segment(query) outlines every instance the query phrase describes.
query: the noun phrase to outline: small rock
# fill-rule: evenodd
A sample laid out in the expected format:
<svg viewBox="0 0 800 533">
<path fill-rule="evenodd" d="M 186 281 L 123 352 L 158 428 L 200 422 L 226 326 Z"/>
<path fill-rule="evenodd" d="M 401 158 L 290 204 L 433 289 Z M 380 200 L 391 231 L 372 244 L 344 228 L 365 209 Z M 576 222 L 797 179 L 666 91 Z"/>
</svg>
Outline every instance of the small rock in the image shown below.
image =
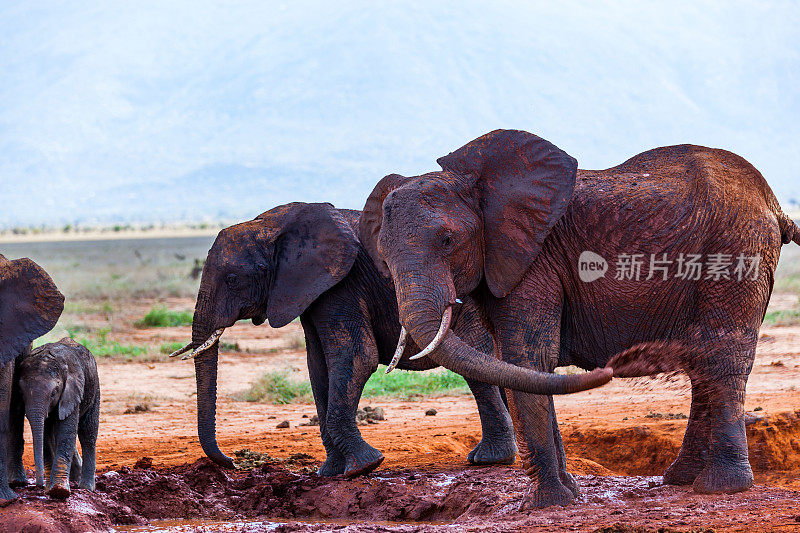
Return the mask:
<svg viewBox="0 0 800 533">
<path fill-rule="evenodd" d="M 425 415 L 428 416 L 434 416 L 436 415 L 438 411 L 436 409 L 432 408 L 425 410 Z"/>
<path fill-rule="evenodd" d="M 289 428 L 290 425 L 288 420 L 284 420 L 276 425 L 276 428 L 282 429 L 287 428 Z"/>
</svg>

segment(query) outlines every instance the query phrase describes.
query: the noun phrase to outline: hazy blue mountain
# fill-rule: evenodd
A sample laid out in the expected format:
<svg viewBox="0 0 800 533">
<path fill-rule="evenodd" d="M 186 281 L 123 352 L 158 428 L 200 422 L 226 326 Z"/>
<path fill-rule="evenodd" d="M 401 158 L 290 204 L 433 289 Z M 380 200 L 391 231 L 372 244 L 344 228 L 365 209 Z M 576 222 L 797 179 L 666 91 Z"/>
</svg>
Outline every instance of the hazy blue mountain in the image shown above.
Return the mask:
<svg viewBox="0 0 800 533">
<path fill-rule="evenodd" d="M 73 3 L 2 2 L 0 15 L 0 226 L 41 223 L 244 219 L 287 200 L 330 201 L 339 206 L 359 208 L 376 181 L 389 172 L 412 173 L 436 169 L 435 159 L 485 132 L 500 127 L 523 128 L 550 139 L 576 157 L 584 168 L 605 168 L 654 146 L 687 142 L 727 148 L 744 156 L 762 171 L 783 201 L 800 197 L 796 168 L 800 162 L 800 9 L 791 4 L 584 2 L 536 4 L 469 1 L 457 2 L 161 2 L 102 2 L 86 8 Z"/>
</svg>

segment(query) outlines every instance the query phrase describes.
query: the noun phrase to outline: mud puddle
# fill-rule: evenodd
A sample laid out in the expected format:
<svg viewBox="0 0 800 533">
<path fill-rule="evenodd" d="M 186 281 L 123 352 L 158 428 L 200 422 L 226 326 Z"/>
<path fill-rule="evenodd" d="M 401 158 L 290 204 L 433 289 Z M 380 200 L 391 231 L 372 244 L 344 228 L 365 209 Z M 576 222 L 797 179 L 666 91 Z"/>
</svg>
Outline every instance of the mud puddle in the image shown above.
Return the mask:
<svg viewBox="0 0 800 533">
<path fill-rule="evenodd" d="M 233 522 L 229 521 L 199 520 L 155 520 L 145 526 L 119 526 L 114 528 L 114 532 L 123 533 L 196 533 L 203 532 L 226 533 L 256 533 L 280 531 L 296 531 L 306 529 L 317 531 L 340 531 L 350 526 L 362 528 L 367 527 L 380 528 L 384 531 L 400 530 L 407 529 L 413 526 L 420 527 L 419 523 L 409 522 L 403 523 L 399 522 L 379 521 L 367 523 L 344 520 L 273 520 L 249 520 Z M 429 523 L 429 526 L 444 526 L 448 523 Z"/>
<path fill-rule="evenodd" d="M 77 490 L 65 503 L 42 498 L 42 489 L 20 489 L 21 499 L 0 510 L 0 529 L 7 531 L 75 532 L 94 531 L 244 532 L 289 531 L 604 531 L 679 531 L 703 531 L 707 528 L 726 531 L 797 531 L 800 527 L 799 492 L 757 485 L 749 491 L 732 495 L 697 495 L 688 487 L 664 486 L 656 476 L 575 476 L 583 494 L 576 505 L 521 512 L 519 507 L 527 487 L 527 477 L 516 467 L 444 468 L 434 471 L 395 468 L 357 479 L 321 478 L 305 472 L 309 465 L 298 467 L 269 463 L 244 471 L 227 471 L 203 458 L 191 465 L 162 469 L 143 466 L 104 473 L 98 477 L 96 493 Z"/>
</svg>

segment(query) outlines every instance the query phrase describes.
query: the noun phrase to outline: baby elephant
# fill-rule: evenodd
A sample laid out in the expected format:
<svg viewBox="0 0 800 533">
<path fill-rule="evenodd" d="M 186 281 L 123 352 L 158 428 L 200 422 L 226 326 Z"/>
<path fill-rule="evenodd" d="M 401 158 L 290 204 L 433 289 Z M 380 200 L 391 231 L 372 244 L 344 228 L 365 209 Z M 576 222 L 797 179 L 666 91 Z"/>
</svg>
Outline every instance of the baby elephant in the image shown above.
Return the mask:
<svg viewBox="0 0 800 533">
<path fill-rule="evenodd" d="M 70 493 L 70 479 L 80 482 L 79 487 L 91 490 L 95 488 L 95 445 L 98 432 L 100 400 L 99 380 L 95 360 L 90 351 L 71 339 L 65 338 L 57 342 L 43 345 L 24 357 L 18 367 L 18 390 L 24 403 L 24 413 L 30 424 L 33 436 L 37 486 L 44 486 L 44 470 L 46 464 L 51 471 L 47 494 L 55 498 L 67 498 Z M 22 420 L 20 414 L 13 426 L 12 440 L 18 444 L 22 442 Z M 81 444 L 82 460 L 76 454 L 76 435 Z M 21 457 L 21 445 L 14 447 Z"/>
</svg>

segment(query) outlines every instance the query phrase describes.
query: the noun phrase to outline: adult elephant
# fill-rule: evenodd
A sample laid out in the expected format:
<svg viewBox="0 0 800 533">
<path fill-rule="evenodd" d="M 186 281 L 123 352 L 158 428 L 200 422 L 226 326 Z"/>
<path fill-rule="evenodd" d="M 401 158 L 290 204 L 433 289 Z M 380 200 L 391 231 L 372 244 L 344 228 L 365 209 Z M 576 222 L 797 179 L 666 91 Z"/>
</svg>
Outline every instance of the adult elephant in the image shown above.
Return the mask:
<svg viewBox="0 0 800 533">
<path fill-rule="evenodd" d="M 447 326 L 455 300 L 471 295 L 486 315 L 503 361 L 541 371 L 572 363 L 586 369 L 605 367 L 614 354 L 629 349 L 610 362 L 616 376 L 623 376 L 683 368 L 692 381 L 692 408 L 680 454 L 663 476 L 667 483 L 692 484 L 697 492 L 734 492 L 748 489 L 754 480 L 748 461 L 743 414 L 744 389 L 754 358 L 758 331 L 768 304 L 781 243 L 800 242 L 800 231 L 783 212 L 762 175 L 742 158 L 727 151 L 687 145 L 653 149 L 608 170 L 577 170 L 577 161 L 544 139 L 523 131 L 496 130 L 437 160 L 443 170 L 413 177 L 389 175 L 377 185 L 367 201 L 360 223 L 360 237 L 379 267 L 390 272 L 395 283 L 401 323 L 417 343 L 426 344 Z M 551 397 L 515 391 L 509 395 L 509 405 L 526 471 L 536 483 L 525 495 L 524 507 L 571 503 L 579 492 L 567 473 Z M 476 376 L 471 361 L 484 357 L 452 333 L 442 336 L 430 359 L 467 377 Z M 604 275 L 608 260 L 618 264 L 617 275 Z M 708 271 L 695 274 L 700 255 Z"/>
<path fill-rule="evenodd" d="M 374 470 L 384 458 L 381 453 L 363 440 L 354 419 L 364 385 L 379 363 L 389 364 L 400 335 L 397 306 L 391 279 L 380 274 L 356 236 L 360 212 L 336 209 L 330 204 L 292 203 L 272 209 L 253 220 L 222 229 L 211 248 L 204 267 L 195 310 L 191 343 L 173 355 L 194 350 L 184 357 L 195 357 L 199 438 L 204 452 L 217 463 L 232 468 L 233 462 L 218 447 L 215 432 L 218 342 L 223 330 L 241 319 L 251 319 L 256 326 L 268 319 L 271 326 L 278 329 L 299 316 L 305 333 L 309 373 L 327 457 L 319 472 L 323 476 L 343 475 L 354 476 Z M 484 438 L 469 455 L 470 462 L 480 464 L 513 462 L 516 455 L 512 424 L 497 387 L 484 383 L 477 373 L 467 380 L 478 404 Z M 598 385 L 598 377 L 550 376 L 518 368 L 494 385 L 527 387 L 529 391 L 567 392 Z M 492 350 L 491 338 L 483 329 L 475 309 L 467 302 L 454 327 L 466 341 L 486 350 Z M 406 356 L 399 368 L 422 370 L 438 366 L 427 358 L 410 363 Z M 416 348 L 411 342 L 406 348 L 407 356 Z"/>
<path fill-rule="evenodd" d="M 34 262 L 26 258 L 10 261 L 0 254 L 0 500 L 9 500 L 17 497 L 9 486 L 9 471 L 12 483 L 26 483 L 25 474 L 22 465 L 22 442 L 15 438 L 9 443 L 9 437 L 12 433 L 10 426 L 10 414 L 12 387 L 16 357 L 22 356 L 30 350 L 31 342 L 51 330 L 55 325 L 63 310 L 64 298 L 46 272 Z"/>
</svg>

